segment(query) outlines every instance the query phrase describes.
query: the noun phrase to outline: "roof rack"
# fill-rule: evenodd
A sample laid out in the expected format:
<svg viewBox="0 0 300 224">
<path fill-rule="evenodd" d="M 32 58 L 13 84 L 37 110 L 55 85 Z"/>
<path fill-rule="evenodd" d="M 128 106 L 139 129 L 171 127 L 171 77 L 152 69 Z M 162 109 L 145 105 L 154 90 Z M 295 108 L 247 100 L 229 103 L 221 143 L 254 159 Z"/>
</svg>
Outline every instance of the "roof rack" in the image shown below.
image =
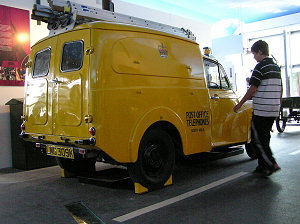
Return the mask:
<svg viewBox="0 0 300 224">
<path fill-rule="evenodd" d="M 44 22 L 48 24 L 48 28 L 50 31 L 49 36 L 64 32 L 73 29 L 75 25 L 95 21 L 107 21 L 112 22 L 129 24 L 144 27 L 151 29 L 156 30 L 186 38 L 190 40 L 195 41 L 196 39 L 192 32 L 189 30 L 147 20 L 110 11 L 88 6 L 68 1 L 60 0 L 48 0 L 49 6 L 39 5 L 41 4 L 35 4 L 32 13 L 31 18 L 35 20 Z"/>
</svg>

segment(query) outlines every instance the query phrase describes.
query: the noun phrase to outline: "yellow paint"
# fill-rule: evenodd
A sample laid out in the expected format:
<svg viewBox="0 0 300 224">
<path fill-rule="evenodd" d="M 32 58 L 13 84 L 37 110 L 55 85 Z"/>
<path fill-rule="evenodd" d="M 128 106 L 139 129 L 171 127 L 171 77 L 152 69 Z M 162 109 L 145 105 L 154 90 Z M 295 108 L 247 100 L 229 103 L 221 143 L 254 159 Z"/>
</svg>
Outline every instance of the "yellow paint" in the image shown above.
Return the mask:
<svg viewBox="0 0 300 224">
<path fill-rule="evenodd" d="M 64 178 L 68 178 L 76 176 L 75 174 L 71 173 L 64 169 L 61 169 L 61 177 Z"/>
<path fill-rule="evenodd" d="M 135 182 L 134 184 L 135 190 L 135 192 L 136 194 L 140 194 L 148 192 L 149 190 L 145 187 L 140 184 Z M 169 179 L 168 179 L 164 185 L 165 186 L 173 185 L 172 184 L 172 174 Z"/>
<path fill-rule="evenodd" d="M 62 146 L 66 138 L 71 142 L 92 137 L 88 131 L 90 127 L 96 128 L 96 146 L 81 146 L 92 149 L 100 149 L 119 163 L 136 162 L 140 142 L 147 129 L 156 122 L 169 123 L 179 134 L 183 152 L 186 155 L 208 151 L 214 146 L 218 146 L 245 142 L 249 140 L 251 113 L 251 106 L 244 106 L 236 115 L 231 108 L 239 101 L 233 90 L 215 90 L 207 88 L 202 56 L 198 44 L 192 41 L 157 31 L 132 26 L 101 22 L 79 25 L 74 30 L 41 40 L 33 46 L 29 60 L 32 64 L 27 71 L 25 90 L 24 116 L 27 118 L 24 122 L 29 139 L 43 135 L 45 141 L 58 143 Z M 63 72 L 61 68 L 62 52 L 65 44 L 75 41 L 83 41 L 83 59 L 82 66 L 76 70 Z M 32 77 L 35 66 L 35 58 L 37 53 L 46 49 L 51 49 L 51 56 L 48 74 L 42 77 Z M 215 95 L 219 95 L 219 100 L 209 99 Z"/>
<path fill-rule="evenodd" d="M 173 185 L 172 184 L 172 174 L 170 177 L 164 185 L 165 186 Z"/>
<path fill-rule="evenodd" d="M 140 194 L 148 192 L 148 189 L 143 186 L 142 185 L 138 183 L 134 183 L 135 191 L 136 194 Z"/>
</svg>

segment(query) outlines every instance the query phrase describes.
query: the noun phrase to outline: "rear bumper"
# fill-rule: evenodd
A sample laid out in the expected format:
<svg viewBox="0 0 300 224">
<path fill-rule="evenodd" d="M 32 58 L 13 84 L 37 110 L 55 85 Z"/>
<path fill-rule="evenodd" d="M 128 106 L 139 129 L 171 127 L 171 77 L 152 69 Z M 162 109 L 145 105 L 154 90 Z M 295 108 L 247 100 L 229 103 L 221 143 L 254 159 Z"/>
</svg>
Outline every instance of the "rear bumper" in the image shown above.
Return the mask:
<svg viewBox="0 0 300 224">
<path fill-rule="evenodd" d="M 72 137 L 48 135 L 37 134 L 25 133 L 24 132 L 19 135 L 19 137 L 26 141 L 34 142 L 35 149 L 39 150 L 44 153 L 47 154 L 46 150 L 47 146 L 52 146 L 52 145 L 64 147 L 72 147 L 74 152 L 75 157 L 88 158 L 95 158 L 99 161 L 105 162 L 113 164 L 121 164 L 116 161 L 96 145 L 96 141 L 94 137 L 88 138 Z"/>
<path fill-rule="evenodd" d="M 42 143 L 47 144 L 62 145 L 69 146 L 78 147 L 86 149 L 97 149 L 96 144 L 96 140 L 94 137 L 88 138 L 61 136 L 50 135 L 34 134 L 30 134 L 22 132 L 19 136 L 21 138 L 26 141 L 28 141 L 36 143 Z"/>
<path fill-rule="evenodd" d="M 99 150 L 91 149 L 87 149 L 75 147 L 71 147 L 63 145 L 58 145 L 60 144 L 54 146 L 61 148 L 72 148 L 72 152 L 74 153 L 74 158 L 95 158 L 99 157 Z M 45 154 L 49 156 L 53 156 L 58 157 L 68 158 L 67 156 L 63 156 L 58 154 L 56 155 L 51 154 L 50 155 L 49 150 L 46 149 L 53 146 L 53 144 L 37 143 L 34 144 L 36 150 L 38 150 Z"/>
</svg>

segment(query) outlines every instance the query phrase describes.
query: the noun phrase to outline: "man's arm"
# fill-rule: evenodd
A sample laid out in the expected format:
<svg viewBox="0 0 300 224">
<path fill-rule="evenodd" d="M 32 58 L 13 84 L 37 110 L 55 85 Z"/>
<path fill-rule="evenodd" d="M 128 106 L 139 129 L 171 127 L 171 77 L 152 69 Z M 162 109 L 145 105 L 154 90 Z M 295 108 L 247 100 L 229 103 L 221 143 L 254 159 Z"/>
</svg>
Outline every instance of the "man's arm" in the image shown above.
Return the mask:
<svg viewBox="0 0 300 224">
<path fill-rule="evenodd" d="M 233 108 L 234 112 L 238 113 L 237 112 L 246 101 L 252 97 L 257 90 L 257 87 L 253 85 L 252 84 L 244 96 L 238 104 Z"/>
</svg>

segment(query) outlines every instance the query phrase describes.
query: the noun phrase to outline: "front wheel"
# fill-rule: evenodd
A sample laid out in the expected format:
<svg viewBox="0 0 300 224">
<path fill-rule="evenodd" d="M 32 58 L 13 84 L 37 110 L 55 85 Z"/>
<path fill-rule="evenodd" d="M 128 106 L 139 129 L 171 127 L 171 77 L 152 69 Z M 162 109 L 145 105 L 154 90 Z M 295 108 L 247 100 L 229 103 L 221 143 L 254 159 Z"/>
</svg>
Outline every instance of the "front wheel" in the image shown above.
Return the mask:
<svg viewBox="0 0 300 224">
<path fill-rule="evenodd" d="M 134 182 L 138 182 L 145 187 L 151 190 L 163 187 L 165 183 L 169 178 L 174 170 L 175 160 L 175 148 L 172 139 L 169 134 L 162 130 L 157 128 L 151 129 L 144 134 L 140 143 L 137 161 L 135 163 L 128 165 L 128 170 L 130 175 Z"/>
</svg>

